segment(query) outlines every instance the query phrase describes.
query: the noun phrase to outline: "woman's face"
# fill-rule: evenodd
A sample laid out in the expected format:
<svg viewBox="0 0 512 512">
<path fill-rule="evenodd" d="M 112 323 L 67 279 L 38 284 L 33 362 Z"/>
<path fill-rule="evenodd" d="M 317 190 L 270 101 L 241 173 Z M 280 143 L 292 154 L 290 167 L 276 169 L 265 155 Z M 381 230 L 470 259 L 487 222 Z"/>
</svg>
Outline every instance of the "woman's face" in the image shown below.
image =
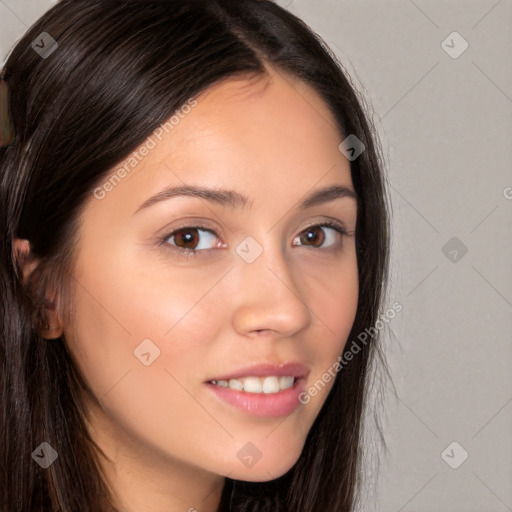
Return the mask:
<svg viewBox="0 0 512 512">
<path fill-rule="evenodd" d="M 335 192 L 307 202 L 326 187 L 344 187 L 353 191 L 349 162 L 338 148 L 341 138 L 329 108 L 311 88 L 294 78 L 271 71 L 269 76 L 225 81 L 209 89 L 177 117 L 169 132 L 162 130 L 140 147 L 143 158 L 121 179 L 113 180 L 93 196 L 85 209 L 74 275 L 76 282 L 76 314 L 64 330 L 65 337 L 101 407 L 90 406 L 95 437 L 106 452 L 128 470 L 143 475 L 148 468 L 221 475 L 248 481 L 266 481 L 286 473 L 299 458 L 307 435 L 334 382 L 322 378 L 342 352 L 356 315 L 358 283 L 355 235 L 357 206 L 355 198 Z M 217 191 L 200 195 L 169 193 L 156 200 L 150 199 L 173 187 Z M 305 405 L 298 402 L 298 394 L 316 384 L 319 390 Z M 220 381 L 238 376 L 227 390 Z M 342 235 L 326 221 L 345 228 L 347 235 Z M 268 392 L 257 393 L 259 384 Z"/>
</svg>

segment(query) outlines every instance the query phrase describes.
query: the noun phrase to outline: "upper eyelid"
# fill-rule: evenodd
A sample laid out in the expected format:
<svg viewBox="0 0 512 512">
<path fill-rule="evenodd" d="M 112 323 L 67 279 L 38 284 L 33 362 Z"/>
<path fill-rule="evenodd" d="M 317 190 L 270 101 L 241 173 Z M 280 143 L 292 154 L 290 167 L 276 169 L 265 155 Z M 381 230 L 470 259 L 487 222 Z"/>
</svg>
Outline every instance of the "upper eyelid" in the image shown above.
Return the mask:
<svg viewBox="0 0 512 512">
<path fill-rule="evenodd" d="M 216 228 L 212 227 L 208 225 L 204 225 L 200 222 L 194 223 L 193 221 L 186 224 L 173 228 L 172 230 L 168 231 L 164 235 L 165 238 L 168 238 L 176 232 L 185 229 L 198 229 L 211 232 L 217 236 L 219 236 Z M 346 227 L 345 223 L 341 221 L 333 219 L 328 219 L 330 220 L 318 221 L 308 224 L 299 231 L 300 233 L 309 228 L 318 226 L 325 227 L 329 227 L 334 228 L 328 224 L 332 223 L 336 225 L 341 229 L 348 233 L 350 232 Z"/>
<path fill-rule="evenodd" d="M 339 228 L 338 233 L 343 236 L 352 234 L 347 229 L 344 223 L 341 221 L 333 219 L 314 222 L 307 225 L 298 232 L 301 233 L 313 227 L 318 227 L 334 229 Z M 210 227 L 199 222 L 195 225 L 193 221 L 185 225 L 174 228 L 160 239 L 160 243 L 167 243 L 167 240 L 177 232 L 184 229 L 196 229 L 211 232 L 216 238 L 220 239 L 216 229 Z M 178 250 L 182 250 L 186 252 L 205 252 L 213 249 L 202 249 L 198 250 L 186 249 L 177 247 Z M 335 226 L 329 225 L 331 222 Z"/>
</svg>

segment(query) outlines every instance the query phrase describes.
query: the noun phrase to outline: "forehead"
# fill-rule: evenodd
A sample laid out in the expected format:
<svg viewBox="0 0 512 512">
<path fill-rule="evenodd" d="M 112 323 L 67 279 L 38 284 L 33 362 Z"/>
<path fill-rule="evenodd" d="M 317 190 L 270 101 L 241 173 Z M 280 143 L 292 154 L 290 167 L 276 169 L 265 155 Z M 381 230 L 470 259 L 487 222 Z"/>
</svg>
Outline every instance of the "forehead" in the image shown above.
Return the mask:
<svg viewBox="0 0 512 512">
<path fill-rule="evenodd" d="M 277 161 L 282 163 L 281 171 L 292 165 L 298 173 L 313 165 L 326 171 L 334 164 L 348 172 L 349 164 L 338 149 L 342 137 L 332 112 L 317 92 L 309 85 L 294 76 L 269 68 L 267 74 L 257 74 L 229 78 L 212 86 L 196 97 L 197 104 L 187 113 L 180 116 L 179 123 L 166 133 L 162 133 L 162 140 L 145 160 L 150 164 L 158 160 L 171 162 L 175 165 L 195 162 L 201 168 L 205 162 L 197 162 L 206 159 L 220 171 L 229 162 L 233 163 L 239 172 L 271 169 L 276 173 L 279 169 L 275 168 Z M 215 156 L 215 162 L 210 161 Z"/>
<path fill-rule="evenodd" d="M 257 202 L 294 202 L 313 188 L 321 186 L 340 185 L 352 188 L 349 162 L 339 150 L 341 135 L 329 107 L 312 87 L 293 76 L 270 69 L 267 74 L 255 74 L 229 78 L 212 86 L 195 98 L 193 105 L 180 113 L 165 131 L 160 129 L 158 138 L 150 136 L 152 148 L 140 162 L 125 184 L 115 190 L 118 201 L 138 201 L 133 210 L 150 196 L 171 185 L 196 185 L 234 189 Z"/>
<path fill-rule="evenodd" d="M 341 140 L 341 134 L 333 115 L 328 106 L 312 86 L 287 73 L 268 68 L 268 73 L 231 77 L 212 86 L 197 97 L 198 104 L 194 109 L 189 121 L 185 122 L 180 134 L 181 138 L 193 142 L 199 135 L 222 131 L 238 131 L 240 137 L 245 134 L 257 135 L 262 142 L 274 141 L 277 145 L 296 141 L 307 148 L 309 144 L 320 143 L 338 145 Z"/>
</svg>

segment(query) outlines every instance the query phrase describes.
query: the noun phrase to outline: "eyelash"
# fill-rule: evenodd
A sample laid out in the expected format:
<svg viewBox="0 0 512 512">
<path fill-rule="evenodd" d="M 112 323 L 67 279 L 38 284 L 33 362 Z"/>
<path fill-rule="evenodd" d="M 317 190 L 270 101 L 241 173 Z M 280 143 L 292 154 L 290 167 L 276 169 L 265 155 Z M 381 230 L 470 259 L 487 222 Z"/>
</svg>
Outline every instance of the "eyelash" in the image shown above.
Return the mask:
<svg viewBox="0 0 512 512">
<path fill-rule="evenodd" d="M 194 257 L 201 253 L 206 253 L 214 249 L 203 249 L 199 250 L 191 249 L 184 249 L 170 244 L 167 240 L 179 231 L 186 229 L 192 229 L 208 231 L 218 238 L 217 233 L 212 229 L 203 225 L 185 225 L 175 229 L 165 236 L 159 239 L 158 244 L 168 251 L 169 249 L 172 253 L 177 254 L 186 258 L 194 256 Z M 300 232 L 300 234 L 308 231 L 309 229 L 319 227 L 328 227 L 333 229 L 342 237 L 348 235 L 347 231 L 342 224 L 334 221 L 327 221 L 322 223 L 309 225 Z M 327 248 L 323 250 L 329 250 L 333 251 L 334 249 Z"/>
</svg>

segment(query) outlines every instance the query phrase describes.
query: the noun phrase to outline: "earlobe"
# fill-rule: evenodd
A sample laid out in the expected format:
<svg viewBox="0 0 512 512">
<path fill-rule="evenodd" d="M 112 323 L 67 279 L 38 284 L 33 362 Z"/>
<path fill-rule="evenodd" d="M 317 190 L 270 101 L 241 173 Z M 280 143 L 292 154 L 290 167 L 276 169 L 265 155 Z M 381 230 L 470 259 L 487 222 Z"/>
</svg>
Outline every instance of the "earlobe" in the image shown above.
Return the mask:
<svg viewBox="0 0 512 512">
<path fill-rule="evenodd" d="M 56 339 L 61 337 L 63 333 L 62 325 L 58 315 L 58 312 L 54 302 L 52 301 L 45 300 L 41 307 L 40 320 L 37 330 L 38 334 L 43 338 L 48 339 Z"/>
<path fill-rule="evenodd" d="M 37 329 L 38 334 L 43 338 L 48 340 L 53 339 L 58 339 L 62 337 L 63 331 L 61 327 L 46 323 L 47 324 Z M 49 326 L 46 328 L 44 327 Z"/>
<path fill-rule="evenodd" d="M 62 337 L 63 329 L 56 305 L 56 297 L 50 298 L 47 294 L 42 301 L 38 300 L 34 303 L 35 310 L 35 328 L 40 336 L 46 339 L 56 339 Z M 40 276 L 37 276 L 37 268 L 40 262 L 37 258 L 32 257 L 30 243 L 27 239 L 13 239 L 13 259 L 18 277 L 27 288 L 32 292 L 37 288 L 37 282 Z"/>
</svg>

